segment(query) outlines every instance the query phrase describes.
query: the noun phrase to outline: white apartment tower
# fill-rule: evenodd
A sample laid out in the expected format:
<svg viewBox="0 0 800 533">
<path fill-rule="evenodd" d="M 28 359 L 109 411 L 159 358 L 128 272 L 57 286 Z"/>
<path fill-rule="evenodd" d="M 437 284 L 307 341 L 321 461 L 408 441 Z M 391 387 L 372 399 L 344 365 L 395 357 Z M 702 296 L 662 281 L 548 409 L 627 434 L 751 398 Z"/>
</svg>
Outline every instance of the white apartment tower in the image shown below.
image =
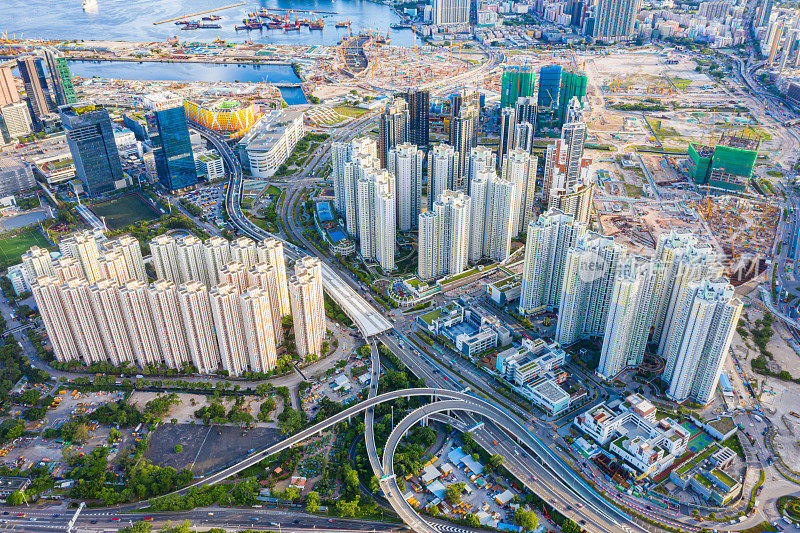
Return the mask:
<svg viewBox="0 0 800 533">
<path fill-rule="evenodd" d="M 450 25 L 463 25 L 469 23 L 470 9 L 470 4 L 469 0 L 434 0 L 432 8 L 432 18 L 433 24 L 437 26 Z"/>
<path fill-rule="evenodd" d="M 604 380 L 611 380 L 625 368 L 639 366 L 642 362 L 652 321 L 653 308 L 652 303 L 656 277 L 652 264 L 641 259 L 631 257 L 626 259 L 620 267 L 614 285 L 607 316 L 602 348 L 597 372 Z"/>
<path fill-rule="evenodd" d="M 251 371 L 258 372 L 267 372 L 273 369 L 277 363 L 276 340 L 273 316 L 273 306 L 268 291 L 257 287 L 252 287 L 240 295 L 240 303 L 244 328 L 243 333 L 247 343 L 247 351 Z"/>
<path fill-rule="evenodd" d="M 489 172 L 495 169 L 497 164 L 496 157 L 490 148 L 483 146 L 476 146 L 469 151 L 467 163 L 469 167 L 465 169 L 469 183 L 480 172 Z M 467 189 L 470 189 L 468 184 Z"/>
<path fill-rule="evenodd" d="M 252 267 L 258 261 L 257 254 L 257 243 L 250 238 L 242 236 L 232 241 L 230 246 L 231 252 L 231 260 L 243 264 L 246 270 Z"/>
<path fill-rule="evenodd" d="M 70 361 L 78 359 L 80 355 L 78 351 L 71 325 L 66 312 L 65 303 L 60 290 L 60 280 L 53 276 L 41 276 L 31 285 L 32 292 L 53 348 L 56 359 L 62 362 Z"/>
<path fill-rule="evenodd" d="M 93 283 L 102 277 L 98 266 L 99 253 L 97 241 L 92 236 L 85 234 L 76 234 L 72 236 L 73 241 L 72 245 L 73 257 L 78 260 L 84 273 L 85 278 L 89 283 Z"/>
<path fill-rule="evenodd" d="M 106 249 L 120 252 L 124 257 L 131 279 L 139 279 L 143 281 L 147 281 L 147 275 L 143 259 L 140 245 L 137 239 L 130 235 L 122 235 L 115 239 L 105 243 Z"/>
<path fill-rule="evenodd" d="M 232 261 L 222 266 L 219 272 L 219 284 L 230 284 L 234 286 L 239 293 L 244 292 L 249 286 L 249 279 L 247 270 L 243 264 L 235 261 Z"/>
<path fill-rule="evenodd" d="M 101 279 L 89 288 L 89 293 L 100 334 L 108 357 L 114 366 L 119 366 L 124 363 L 134 362 L 133 350 L 124 318 L 119 292 L 119 284 L 109 279 Z"/>
<path fill-rule="evenodd" d="M 534 214 L 535 189 L 538 158 L 521 149 L 514 149 L 503 157 L 502 168 L 502 175 L 504 179 L 515 184 L 518 193 L 515 197 L 515 204 L 511 214 L 512 218 L 513 234 L 518 235 L 526 228 L 529 221 L 533 219 Z"/>
<path fill-rule="evenodd" d="M 207 287 L 200 281 L 194 280 L 181 285 L 178 291 L 178 299 L 185 329 L 189 352 L 192 362 L 199 373 L 204 374 L 212 373 L 218 369 L 220 358 L 210 301 Z"/>
<path fill-rule="evenodd" d="M 225 239 L 219 236 L 215 236 L 205 241 L 204 246 L 205 266 L 209 281 L 207 285 L 215 285 L 219 283 L 219 273 L 223 265 L 230 262 L 230 243 Z"/>
<path fill-rule="evenodd" d="M 409 143 L 403 143 L 389 150 L 386 163 L 386 167 L 390 174 L 395 177 L 395 189 L 397 229 L 401 231 L 410 231 L 416 228 L 417 218 L 421 210 L 421 190 L 424 153 L 415 146 Z"/>
<path fill-rule="evenodd" d="M 210 281 L 206 268 L 205 255 L 205 248 L 201 240 L 197 237 L 193 235 L 187 235 L 178 239 L 176 245 L 177 256 L 179 265 L 180 277 L 184 282 L 195 281 L 199 281 L 209 287 Z"/>
<path fill-rule="evenodd" d="M 358 175 L 353 168 L 353 162 L 362 159 L 376 159 L 378 155 L 376 142 L 368 137 L 361 137 L 348 142 L 335 142 L 332 147 L 332 174 L 334 190 L 334 206 L 336 211 L 347 220 L 357 220 L 357 208 L 355 202 Z M 350 233 L 351 229 L 348 224 L 348 232 L 353 238 L 358 236 L 354 233 Z"/>
<path fill-rule="evenodd" d="M 428 154 L 427 197 L 428 210 L 432 209 L 434 203 L 445 190 L 455 190 L 459 179 L 458 172 L 459 167 L 458 158 L 458 154 L 453 147 L 447 144 L 438 144 L 432 148 Z"/>
<path fill-rule="evenodd" d="M 471 182 L 472 195 L 470 199 L 470 237 L 469 260 L 474 262 L 484 256 L 496 261 L 503 261 L 509 256 L 511 241 L 513 234 L 513 221 L 511 215 L 514 206 L 517 193 L 516 184 L 499 178 L 493 169 L 485 172 L 479 171 Z"/>
<path fill-rule="evenodd" d="M 563 345 L 570 345 L 582 339 L 602 337 L 606 328 L 606 319 L 619 267 L 627 253 L 626 247 L 615 243 L 613 239 L 593 233 L 587 233 L 580 237 L 577 244 L 567 250 L 565 260 L 555 341 Z"/>
<path fill-rule="evenodd" d="M 275 272 L 278 296 L 278 299 L 272 299 L 273 305 L 279 305 L 281 316 L 291 315 L 291 307 L 288 290 L 283 244 L 276 239 L 265 239 L 257 245 L 257 263 L 267 263 L 275 268 Z"/>
<path fill-rule="evenodd" d="M 171 235 L 163 234 L 152 239 L 149 244 L 151 252 L 151 260 L 156 273 L 156 278 L 160 280 L 168 280 L 174 283 L 181 283 L 183 278 L 181 273 L 176 241 Z"/>
<path fill-rule="evenodd" d="M 295 275 L 289 279 L 289 288 L 292 306 L 292 313 L 294 321 L 295 338 L 298 355 L 305 356 L 311 354 L 319 354 L 326 329 L 325 313 L 320 263 L 319 259 L 307 256 L 298 260 L 295 264 Z"/>
<path fill-rule="evenodd" d="M 84 273 L 78 260 L 72 257 L 61 257 L 53 263 L 53 273 L 60 283 L 66 282 L 67 280 L 78 277 L 79 278 L 84 277 Z"/>
<path fill-rule="evenodd" d="M 548 210 L 535 220 L 531 220 L 528 226 L 524 262 L 519 312 L 523 314 L 531 314 L 558 308 L 560 303 L 567 251 L 577 244 L 578 240 L 585 230 L 585 226 L 574 221 L 573 216 L 554 210 Z"/>
<path fill-rule="evenodd" d="M 82 359 L 87 365 L 107 360 L 105 351 L 89 293 L 89 284 L 85 278 L 72 278 L 61 285 L 61 293 L 68 320 L 72 327 L 74 338 L 72 342 L 76 343 Z"/>
<path fill-rule="evenodd" d="M 230 284 L 214 285 L 210 291 L 210 300 L 217 338 L 223 369 L 233 376 L 237 376 L 247 369 L 246 339 L 243 334 L 244 330 L 239 294 L 236 288 Z"/>
<path fill-rule="evenodd" d="M 169 280 L 157 280 L 151 284 L 148 290 L 148 294 L 152 315 L 154 319 L 156 332 L 161 350 L 163 361 L 168 368 L 179 369 L 190 360 L 185 329 L 181 314 L 176 284 Z"/>
<path fill-rule="evenodd" d="M 433 205 L 433 209 L 419 215 L 419 277 L 424 280 L 437 279 L 447 275 L 455 275 L 463 272 L 467 264 L 469 248 L 470 224 L 470 199 L 463 192 L 445 190 Z"/>
<path fill-rule="evenodd" d="M 21 256 L 23 267 L 30 284 L 33 284 L 39 277 L 54 276 L 53 263 L 50 253 L 47 249 L 44 249 L 34 246 Z"/>
<path fill-rule="evenodd" d="M 703 405 L 710 401 L 716 388 L 742 308 L 742 303 L 735 297 L 733 288 L 726 278 L 712 278 L 689 284 L 682 293 L 678 304 L 679 312 L 670 326 L 665 349 L 666 363 L 663 377 L 670 385 L 666 395 L 679 403 L 689 399 Z"/>
<path fill-rule="evenodd" d="M 98 264 L 100 275 L 100 279 L 107 279 L 113 281 L 118 287 L 123 285 L 132 279 L 128 270 L 128 266 L 124 255 L 119 251 L 109 251 L 98 258 Z"/>
<path fill-rule="evenodd" d="M 156 366 L 161 363 L 162 357 L 152 309 L 150 303 L 148 292 L 148 286 L 143 280 L 132 280 L 119 289 L 119 294 L 125 325 L 131 341 L 133 354 L 139 367 Z"/>
<path fill-rule="evenodd" d="M 271 305 L 270 311 L 272 315 L 273 327 L 276 344 L 280 344 L 284 339 L 282 324 L 282 315 L 279 302 L 280 298 L 279 294 L 277 278 L 277 269 L 266 262 L 257 263 L 248 271 L 249 287 L 262 289 L 267 292 Z M 283 290 L 288 293 L 288 287 L 284 285 Z"/>
<path fill-rule="evenodd" d="M 387 170 L 373 170 L 358 181 L 358 199 L 360 251 L 363 258 L 376 260 L 384 271 L 392 271 L 396 268 L 394 262 L 396 233 L 395 194 L 395 187 L 394 180 Z"/>
</svg>

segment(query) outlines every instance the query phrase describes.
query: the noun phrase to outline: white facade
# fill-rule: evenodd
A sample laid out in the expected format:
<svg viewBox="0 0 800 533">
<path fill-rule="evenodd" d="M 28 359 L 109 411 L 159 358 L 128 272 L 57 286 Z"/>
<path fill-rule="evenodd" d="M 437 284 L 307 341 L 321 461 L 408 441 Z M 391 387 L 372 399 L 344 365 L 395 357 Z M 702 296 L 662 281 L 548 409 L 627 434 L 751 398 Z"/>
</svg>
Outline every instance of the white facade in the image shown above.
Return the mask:
<svg viewBox="0 0 800 533">
<path fill-rule="evenodd" d="M 228 241 L 223 238 L 218 236 L 214 236 L 204 242 L 204 248 L 205 266 L 208 279 L 208 285 L 215 285 L 219 283 L 219 273 L 223 265 L 230 262 L 230 245 Z"/>
<path fill-rule="evenodd" d="M 470 4 L 469 0 L 433 0 L 432 16 L 433 24 L 437 26 L 448 25 L 461 25 L 469 23 Z"/>
<path fill-rule="evenodd" d="M 319 354 L 326 331 L 326 323 L 320 263 L 318 259 L 307 256 L 298 260 L 295 265 L 295 275 L 289 279 L 289 287 L 294 324 L 297 353 L 301 356 L 306 356 L 310 354 Z"/>
<path fill-rule="evenodd" d="M 257 178 L 268 178 L 274 175 L 282 164 L 286 162 L 300 139 L 305 135 L 303 120 L 304 110 L 287 110 L 277 109 L 262 116 L 257 123 L 253 125 L 239 143 L 240 153 L 245 152 L 250 174 Z"/>
<path fill-rule="evenodd" d="M 559 308 L 562 293 L 562 284 L 567 252 L 569 248 L 576 245 L 579 237 L 585 232 L 585 226 L 575 222 L 572 216 L 552 209 L 539 216 L 538 220 L 530 222 L 528 226 L 519 312 L 523 314 L 531 314 Z"/>
<path fill-rule="evenodd" d="M 478 171 L 474 179 L 470 183 L 471 194 L 469 260 L 474 262 L 485 256 L 496 261 L 504 261 L 509 256 L 511 241 L 513 234 L 513 223 L 512 214 L 518 192 L 516 184 L 499 178 L 491 165 L 487 171 Z"/>
<path fill-rule="evenodd" d="M 275 268 L 276 279 L 278 294 L 278 299 L 272 302 L 278 301 L 280 308 L 281 316 L 285 316 L 291 314 L 291 306 L 289 297 L 283 244 L 276 239 L 266 239 L 257 244 L 257 258 L 258 262 L 265 262 L 271 265 Z"/>
<path fill-rule="evenodd" d="M 220 359 L 213 319 L 207 287 L 202 282 L 194 280 L 181 285 L 178 291 L 178 298 L 186 334 L 191 361 L 199 373 L 204 374 L 212 373 L 218 369 Z"/>
<path fill-rule="evenodd" d="M 32 134 L 32 122 L 26 102 L 17 102 L 5 106 L 0 109 L 4 121 L 10 138 L 13 140 Z"/>
<path fill-rule="evenodd" d="M 597 374 L 609 381 L 626 368 L 641 365 L 643 358 L 652 322 L 653 300 L 656 278 L 652 263 L 629 257 L 620 267 L 614 285 L 607 316 L 602 348 Z"/>
<path fill-rule="evenodd" d="M 417 219 L 421 210 L 421 190 L 424 153 L 415 146 L 409 143 L 403 143 L 389 150 L 387 157 L 386 169 L 395 177 L 396 191 L 396 212 L 397 230 L 402 231 L 410 231 L 416 227 Z"/>
<path fill-rule="evenodd" d="M 34 246 L 21 256 L 23 266 L 28 283 L 33 284 L 39 277 L 54 276 L 53 263 L 49 250 Z"/>
<path fill-rule="evenodd" d="M 107 279 L 113 281 L 117 286 L 121 286 L 132 279 L 128 271 L 127 263 L 123 254 L 117 251 L 111 251 L 103 254 L 98 260 L 98 265 L 100 273 L 100 279 Z"/>
<path fill-rule="evenodd" d="M 247 237 L 241 236 L 230 243 L 231 256 L 231 260 L 243 264 L 246 269 L 248 269 L 258 262 L 257 245 L 255 241 Z"/>
<path fill-rule="evenodd" d="M 430 211 L 419 215 L 419 277 L 424 280 L 436 279 L 448 275 L 457 275 L 465 270 L 468 257 L 470 229 L 470 199 L 463 192 L 446 190 L 440 196 Z"/>
<path fill-rule="evenodd" d="M 219 284 L 232 284 L 240 294 L 248 288 L 249 284 L 248 274 L 247 270 L 243 264 L 235 261 L 232 261 L 222 266 L 219 272 Z"/>
<path fill-rule="evenodd" d="M 191 281 L 199 281 L 210 287 L 210 278 L 206 270 L 205 251 L 204 245 L 200 239 L 193 235 L 186 235 L 176 241 L 176 247 L 178 267 L 180 274 L 180 278 L 183 283 Z"/>
<path fill-rule="evenodd" d="M 237 376 L 247 369 L 247 353 L 246 340 L 243 334 L 244 328 L 238 290 L 232 285 L 226 284 L 212 286 L 209 294 L 221 360 L 223 369 L 233 376 Z"/>
<path fill-rule="evenodd" d="M 427 196 L 428 210 L 432 209 L 433 204 L 445 190 L 455 190 L 459 179 L 458 172 L 459 167 L 458 158 L 458 154 L 453 147 L 447 144 L 440 144 L 433 147 L 428 154 Z"/>
<path fill-rule="evenodd" d="M 184 364 L 190 361 L 185 328 L 181 314 L 177 288 L 174 282 L 167 280 L 157 280 L 151 284 L 148 290 L 148 297 L 164 364 L 169 368 L 176 369 L 182 368 Z"/>
<path fill-rule="evenodd" d="M 151 253 L 151 261 L 156 273 L 157 279 L 169 280 L 177 284 L 182 283 L 183 280 L 180 268 L 180 263 L 177 251 L 177 245 L 175 240 L 171 235 L 163 234 L 156 237 L 150 241 L 149 245 Z"/>
<path fill-rule="evenodd" d="M 74 335 L 67 314 L 64 300 L 59 286 L 60 281 L 52 276 L 43 276 L 36 279 L 32 286 L 32 292 L 53 348 L 56 359 L 63 362 L 75 360 L 80 357 Z"/>
<path fill-rule="evenodd" d="M 347 231 L 353 237 L 357 237 L 357 234 L 351 232 L 350 221 L 357 226 L 357 208 L 355 199 L 357 186 L 358 174 L 353 167 L 353 162 L 364 159 L 377 160 L 378 150 L 376 142 L 368 137 L 360 137 L 348 142 L 334 142 L 332 148 L 332 177 L 334 189 L 334 206 L 336 210 L 348 223 Z"/>
<path fill-rule="evenodd" d="M 102 279 L 88 289 L 102 340 L 108 357 L 114 366 L 119 366 L 124 363 L 134 362 L 133 351 L 128 332 L 125 325 L 119 291 L 119 285 L 108 279 Z"/>
<path fill-rule="evenodd" d="M 60 288 L 67 319 L 70 323 L 81 358 L 87 365 L 107 360 L 107 358 L 89 293 L 89 283 L 84 278 L 73 278 L 62 284 Z"/>
<path fill-rule="evenodd" d="M 562 345 L 570 345 L 582 339 L 601 337 L 606 329 L 606 319 L 619 267 L 628 252 L 624 246 L 614 243 L 613 238 L 604 237 L 594 233 L 587 233 L 580 237 L 577 244 L 566 251 L 559 309 L 555 340 Z"/>
<path fill-rule="evenodd" d="M 733 288 L 724 277 L 688 284 L 676 306 L 679 310 L 669 327 L 665 349 L 666 363 L 663 378 L 671 384 L 666 395 L 679 403 L 689 399 L 704 405 L 710 401 L 716 388 L 742 308 L 742 303 L 735 297 Z"/>
<path fill-rule="evenodd" d="M 120 252 L 123 256 L 131 279 L 139 279 L 143 281 L 147 281 L 147 276 L 140 246 L 139 241 L 130 235 L 122 235 L 115 239 L 106 242 L 104 246 L 106 250 L 114 250 Z"/>
<path fill-rule="evenodd" d="M 272 310 L 273 305 L 268 291 L 254 286 L 241 294 L 240 299 L 244 329 L 243 333 L 246 339 L 250 370 L 256 372 L 267 372 L 273 369 L 277 364 L 276 340 Z"/>
<path fill-rule="evenodd" d="M 140 367 L 156 366 L 162 362 L 161 350 L 158 339 L 155 322 L 148 295 L 148 285 L 140 280 L 132 280 L 121 288 L 119 295 L 126 327 L 128 331 L 136 361 Z"/>
<path fill-rule="evenodd" d="M 395 186 L 393 177 L 385 170 L 372 170 L 358 180 L 358 204 L 360 253 L 364 259 L 375 259 L 384 271 L 392 271 L 396 268 L 394 261 L 396 241 L 396 217 Z"/>
<path fill-rule="evenodd" d="M 526 228 L 529 221 L 533 219 L 534 213 L 535 190 L 538 158 L 521 149 L 514 149 L 504 156 L 502 164 L 502 175 L 505 180 L 515 183 L 518 194 L 516 195 L 512 214 L 513 235 L 518 235 Z"/>
<path fill-rule="evenodd" d="M 280 305 L 280 292 L 286 292 L 288 297 L 288 288 L 285 284 L 281 287 L 282 291 L 279 290 L 277 274 L 277 269 L 271 265 L 265 262 L 255 264 L 248 272 L 249 282 L 249 288 L 260 288 L 267 292 L 271 304 L 270 308 L 273 324 L 273 328 L 276 344 L 282 343 L 284 339 L 282 324 L 282 318 L 283 316 Z"/>
</svg>

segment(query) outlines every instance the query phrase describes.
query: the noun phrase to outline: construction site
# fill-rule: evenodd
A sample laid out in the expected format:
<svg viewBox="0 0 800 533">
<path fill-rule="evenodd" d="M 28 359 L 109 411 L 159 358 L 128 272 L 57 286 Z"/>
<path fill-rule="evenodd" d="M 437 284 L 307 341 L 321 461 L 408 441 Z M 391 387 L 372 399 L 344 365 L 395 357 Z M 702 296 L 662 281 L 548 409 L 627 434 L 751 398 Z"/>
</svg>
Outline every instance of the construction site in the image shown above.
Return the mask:
<svg viewBox="0 0 800 533">
<path fill-rule="evenodd" d="M 419 85 L 465 72 L 484 59 L 482 54 L 463 50 L 464 44 L 459 42 L 448 46 L 437 48 L 428 46 L 422 47 L 404 47 L 390 46 L 386 36 L 369 31 L 356 35 L 352 35 L 344 39 L 339 47 L 338 59 L 341 71 L 350 76 L 387 90 L 396 90 L 409 86 Z"/>
</svg>

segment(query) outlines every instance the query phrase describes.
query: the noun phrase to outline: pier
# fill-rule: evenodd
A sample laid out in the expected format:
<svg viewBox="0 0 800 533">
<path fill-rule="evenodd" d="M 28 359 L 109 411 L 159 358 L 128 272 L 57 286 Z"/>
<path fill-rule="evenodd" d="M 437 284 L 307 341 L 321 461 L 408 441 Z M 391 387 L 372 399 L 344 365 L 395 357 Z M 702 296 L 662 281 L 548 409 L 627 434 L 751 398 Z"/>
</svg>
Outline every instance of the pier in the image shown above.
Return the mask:
<svg viewBox="0 0 800 533">
<path fill-rule="evenodd" d="M 189 18 L 204 14 L 211 13 L 245 5 L 245 2 L 241 2 L 239 3 L 233 4 L 221 7 L 190 14 L 186 14 L 176 17 L 155 22 L 152 24 L 157 25 L 182 19 Z"/>
</svg>

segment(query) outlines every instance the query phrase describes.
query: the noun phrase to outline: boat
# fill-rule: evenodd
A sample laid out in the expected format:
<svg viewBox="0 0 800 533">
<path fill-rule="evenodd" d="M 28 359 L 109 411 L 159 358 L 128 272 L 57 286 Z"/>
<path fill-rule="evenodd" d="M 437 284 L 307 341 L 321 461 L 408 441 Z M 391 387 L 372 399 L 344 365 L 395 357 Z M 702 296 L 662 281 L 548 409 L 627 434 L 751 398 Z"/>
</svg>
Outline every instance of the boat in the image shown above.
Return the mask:
<svg viewBox="0 0 800 533">
<path fill-rule="evenodd" d="M 248 30 L 252 29 L 248 26 L 246 25 L 236 25 L 235 28 L 236 31 L 244 30 Z"/>
<path fill-rule="evenodd" d="M 198 24 L 198 29 L 220 29 L 222 26 L 220 24 L 212 23 L 202 23 Z"/>
<path fill-rule="evenodd" d="M 190 24 L 192 21 L 184 19 L 175 22 L 175 25 L 181 25 Z"/>
<path fill-rule="evenodd" d="M 222 17 L 218 15 L 209 15 L 211 16 L 206 16 L 202 17 L 202 20 L 213 21 L 220 20 Z"/>
<path fill-rule="evenodd" d="M 300 27 L 300 25 L 299 21 L 295 21 L 294 23 L 288 23 L 283 25 L 283 29 L 286 31 L 299 31 Z"/>
<path fill-rule="evenodd" d="M 309 25 L 309 29 L 312 30 L 322 30 L 323 28 L 323 20 L 321 19 L 316 19 L 318 20 L 314 20 L 310 21 Z"/>
<path fill-rule="evenodd" d="M 98 7 L 97 0 L 84 0 L 82 4 L 82 7 L 84 11 L 92 11 L 97 10 Z"/>
<path fill-rule="evenodd" d="M 350 21 L 343 21 L 335 24 L 335 27 L 338 28 L 348 28 L 350 27 L 351 23 Z"/>
<path fill-rule="evenodd" d="M 279 22 L 268 22 L 267 24 L 267 28 L 270 29 L 279 29 L 283 27 L 283 24 Z"/>
<path fill-rule="evenodd" d="M 201 26 L 198 23 L 194 22 L 186 24 L 180 29 L 185 30 L 192 30 L 197 29 Z"/>
</svg>

